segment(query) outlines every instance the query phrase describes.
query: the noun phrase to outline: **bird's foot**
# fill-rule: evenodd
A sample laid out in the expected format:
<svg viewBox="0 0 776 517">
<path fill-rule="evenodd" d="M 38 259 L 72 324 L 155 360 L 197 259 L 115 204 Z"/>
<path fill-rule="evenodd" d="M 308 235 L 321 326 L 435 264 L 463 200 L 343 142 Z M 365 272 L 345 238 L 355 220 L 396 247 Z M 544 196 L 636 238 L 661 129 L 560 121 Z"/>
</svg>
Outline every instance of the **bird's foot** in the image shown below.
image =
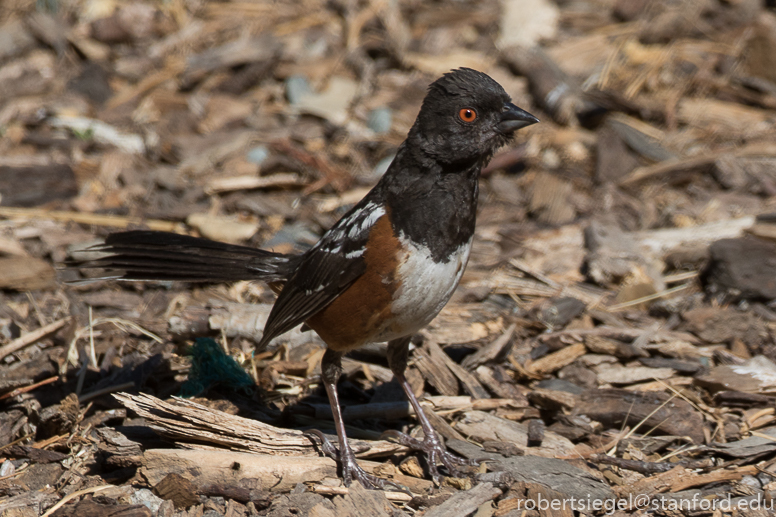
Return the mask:
<svg viewBox="0 0 776 517">
<path fill-rule="evenodd" d="M 461 477 L 458 466 L 478 466 L 481 461 L 462 458 L 447 451 L 438 437 L 433 433 L 425 436 L 423 440 L 419 440 L 408 435 L 394 430 L 388 430 L 383 433 L 383 437 L 394 439 L 398 443 L 413 450 L 421 451 L 426 455 L 429 472 L 433 480 L 437 485 L 441 485 L 443 478 L 442 474 L 438 471 L 438 464 L 443 464 L 451 477 Z"/>
<path fill-rule="evenodd" d="M 341 447 L 338 450 L 332 443 L 321 431 L 312 429 L 305 432 L 308 438 L 316 437 L 320 442 L 321 451 L 327 456 L 337 462 L 341 469 L 343 482 L 345 486 L 350 486 L 353 479 L 357 480 L 364 488 L 372 490 L 378 490 L 399 491 L 412 495 L 411 491 L 406 487 L 400 484 L 369 474 L 359 466 L 352 450 L 349 446 Z"/>
</svg>

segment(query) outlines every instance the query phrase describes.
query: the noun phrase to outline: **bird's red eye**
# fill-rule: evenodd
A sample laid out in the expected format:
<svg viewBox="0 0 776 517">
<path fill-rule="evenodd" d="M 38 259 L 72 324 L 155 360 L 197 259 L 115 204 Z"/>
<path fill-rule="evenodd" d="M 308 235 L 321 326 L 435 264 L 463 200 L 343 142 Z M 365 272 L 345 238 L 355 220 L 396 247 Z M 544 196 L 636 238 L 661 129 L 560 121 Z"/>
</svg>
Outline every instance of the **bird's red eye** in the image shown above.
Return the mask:
<svg viewBox="0 0 776 517">
<path fill-rule="evenodd" d="M 477 114 L 475 110 L 471 108 L 462 108 L 459 112 L 459 118 L 465 122 L 470 123 L 476 120 Z"/>
</svg>

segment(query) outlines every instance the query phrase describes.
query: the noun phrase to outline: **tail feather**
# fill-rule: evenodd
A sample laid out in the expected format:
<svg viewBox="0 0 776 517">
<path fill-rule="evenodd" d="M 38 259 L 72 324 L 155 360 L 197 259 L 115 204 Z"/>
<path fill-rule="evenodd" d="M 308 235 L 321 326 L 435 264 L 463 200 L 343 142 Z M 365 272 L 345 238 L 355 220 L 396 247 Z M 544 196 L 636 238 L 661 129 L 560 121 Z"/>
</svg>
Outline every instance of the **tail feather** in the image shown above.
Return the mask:
<svg viewBox="0 0 776 517">
<path fill-rule="evenodd" d="M 284 282 L 295 265 L 296 255 L 286 255 L 249 247 L 222 243 L 214 241 L 166 232 L 148 231 L 129 231 L 110 234 L 103 244 L 92 247 L 88 251 L 105 252 L 107 256 L 75 264 L 76 268 L 87 269 L 100 268 L 108 271 L 104 278 L 127 280 L 168 280 L 212 282 L 243 280 L 260 280 L 268 282 Z"/>
</svg>

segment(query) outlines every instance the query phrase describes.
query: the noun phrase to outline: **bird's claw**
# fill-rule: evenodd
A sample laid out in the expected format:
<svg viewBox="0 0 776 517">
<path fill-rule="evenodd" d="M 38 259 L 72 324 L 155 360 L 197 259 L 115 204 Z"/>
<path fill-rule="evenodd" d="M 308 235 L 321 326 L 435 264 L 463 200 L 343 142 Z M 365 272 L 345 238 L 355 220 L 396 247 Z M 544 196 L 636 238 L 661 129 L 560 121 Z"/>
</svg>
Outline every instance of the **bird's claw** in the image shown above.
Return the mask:
<svg viewBox="0 0 776 517">
<path fill-rule="evenodd" d="M 442 474 L 438 471 L 438 463 L 444 465 L 451 477 L 461 477 L 458 466 L 478 466 L 481 461 L 462 458 L 447 451 L 439 439 L 435 434 L 425 436 L 423 440 L 419 440 L 408 435 L 394 430 L 388 430 L 383 433 L 383 437 L 393 439 L 398 443 L 413 450 L 421 451 L 426 455 L 429 472 L 433 480 L 437 485 L 441 485 L 443 478 Z"/>
<path fill-rule="evenodd" d="M 319 430 L 312 429 L 305 431 L 305 435 L 309 438 L 314 435 L 320 442 L 321 451 L 327 456 L 337 462 L 341 469 L 343 482 L 345 486 L 349 487 L 353 479 L 357 480 L 364 488 L 371 490 L 386 490 L 403 492 L 411 496 L 413 495 L 411 491 L 403 485 L 369 474 L 359 466 L 353 453 L 351 447 L 345 447 L 343 452 L 339 449 Z"/>
</svg>

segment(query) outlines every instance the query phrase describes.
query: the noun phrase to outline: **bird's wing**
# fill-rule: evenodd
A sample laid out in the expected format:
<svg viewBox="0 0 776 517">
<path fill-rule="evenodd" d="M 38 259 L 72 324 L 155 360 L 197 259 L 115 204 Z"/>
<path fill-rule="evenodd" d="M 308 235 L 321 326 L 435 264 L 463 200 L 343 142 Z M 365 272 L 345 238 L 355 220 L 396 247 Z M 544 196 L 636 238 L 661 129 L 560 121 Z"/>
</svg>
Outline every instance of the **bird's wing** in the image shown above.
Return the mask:
<svg viewBox="0 0 776 517">
<path fill-rule="evenodd" d="M 379 205 L 365 198 L 326 233 L 316 245 L 303 255 L 297 269 L 290 275 L 272 309 L 264 329 L 263 337 L 257 346 L 258 351 L 263 349 L 273 338 L 295 327 L 325 308 L 353 284 L 366 270 L 364 254 L 370 232 L 377 220 L 385 214 L 385 210 Z"/>
</svg>

